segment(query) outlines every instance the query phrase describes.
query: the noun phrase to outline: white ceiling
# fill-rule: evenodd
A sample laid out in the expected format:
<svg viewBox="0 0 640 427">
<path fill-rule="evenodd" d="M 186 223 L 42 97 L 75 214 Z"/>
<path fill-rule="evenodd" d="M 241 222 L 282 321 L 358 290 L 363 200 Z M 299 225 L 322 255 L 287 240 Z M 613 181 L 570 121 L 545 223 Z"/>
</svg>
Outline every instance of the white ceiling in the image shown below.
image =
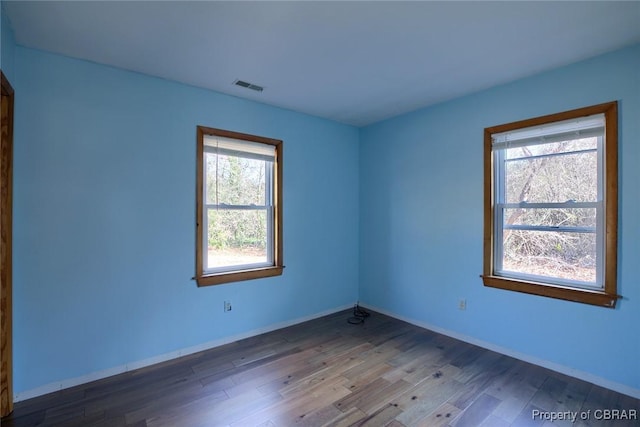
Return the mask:
<svg viewBox="0 0 640 427">
<path fill-rule="evenodd" d="M 79 2 L 67 1 L 2 1 L 18 44 L 139 72 L 201 87 L 358 126 L 365 125 L 419 108 L 587 58 L 640 41 L 640 2 L 589 1 L 551 2 L 386 2 L 382 1 L 324 2 L 284 2 L 142 1 L 132 2 L 98 1 Z M 261 94 L 234 85 L 236 78 L 266 87 Z"/>
</svg>

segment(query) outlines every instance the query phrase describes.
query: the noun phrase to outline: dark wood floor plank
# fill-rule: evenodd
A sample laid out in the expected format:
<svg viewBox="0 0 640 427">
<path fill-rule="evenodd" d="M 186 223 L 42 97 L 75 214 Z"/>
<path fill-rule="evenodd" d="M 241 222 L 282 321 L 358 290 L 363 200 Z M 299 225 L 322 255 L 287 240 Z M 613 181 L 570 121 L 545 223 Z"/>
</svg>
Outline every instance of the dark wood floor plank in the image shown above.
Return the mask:
<svg viewBox="0 0 640 427">
<path fill-rule="evenodd" d="M 37 414 L 40 413 L 44 414 L 46 410 L 52 407 L 68 404 L 72 404 L 85 398 L 86 393 L 82 386 L 80 386 L 54 392 L 27 400 L 15 403 L 13 414 L 19 414 L 21 417 L 29 414 L 34 413 L 33 419 L 38 418 Z M 2 420 L 3 424 L 10 421 L 11 417 Z"/>
<path fill-rule="evenodd" d="M 311 363 L 315 363 L 319 359 L 323 360 L 327 358 L 339 356 L 345 353 L 352 351 L 354 347 L 358 345 L 358 343 L 363 344 L 367 344 L 371 348 L 373 345 L 364 340 L 351 336 L 337 335 L 334 339 L 327 341 L 316 346 L 314 348 L 318 353 L 315 359 L 310 360 Z"/>
<path fill-rule="evenodd" d="M 129 408 L 136 407 L 143 405 L 148 401 L 152 401 L 166 394 L 180 393 L 183 389 L 191 389 L 202 390 L 202 385 L 198 382 L 193 382 L 189 381 L 189 373 L 182 373 L 179 375 L 169 375 L 165 378 L 160 378 L 160 375 L 154 375 L 159 380 L 138 387 L 132 386 L 116 390 L 112 393 L 103 393 L 98 396 L 88 397 L 77 402 L 84 408 L 85 415 L 103 411 L 111 412 L 118 411 L 126 412 Z"/>
<path fill-rule="evenodd" d="M 343 373 L 360 364 L 365 360 L 358 356 L 369 347 L 366 344 L 355 348 L 349 353 L 338 359 L 333 358 L 327 362 L 317 363 L 307 368 L 307 370 L 299 374 L 295 373 L 290 376 L 293 378 L 287 378 L 285 386 L 278 391 L 285 397 L 289 395 L 303 393 L 312 386 L 322 381 L 338 376 L 342 376 Z M 351 387 L 354 383 L 350 383 L 349 387 L 352 391 L 358 387 Z"/>
<path fill-rule="evenodd" d="M 48 425 L 59 427 L 81 427 L 89 425 L 93 427 L 123 427 L 128 425 L 123 416 L 119 416 L 112 418 L 104 418 L 104 414 L 91 414 L 93 415 L 70 419 L 64 422 L 58 422 L 47 419 Z"/>
<path fill-rule="evenodd" d="M 522 411 L 516 419 L 512 424 L 512 426 L 516 427 L 540 427 L 546 422 L 542 418 L 533 416 L 534 411 L 543 411 L 542 409 L 530 404 L 528 404 Z"/>
<path fill-rule="evenodd" d="M 401 354 L 390 359 L 387 363 L 391 365 L 394 369 L 384 375 L 387 380 L 392 381 L 403 379 L 415 385 L 421 381 L 425 372 L 430 372 L 436 370 L 440 365 L 436 363 L 441 357 L 441 351 L 433 346 L 428 345 L 426 346 L 417 346 Z"/>
<path fill-rule="evenodd" d="M 351 427 L 374 427 L 385 426 L 392 422 L 397 415 L 401 413 L 401 410 L 396 406 L 389 404 L 387 404 L 372 414 L 352 424 Z"/>
<path fill-rule="evenodd" d="M 451 365 L 455 366 L 459 368 L 459 375 L 456 376 L 456 380 L 465 384 L 484 380 L 490 370 L 494 370 L 499 361 L 505 357 L 493 352 L 488 352 L 478 347 L 473 346 L 466 349 L 464 353 L 452 361 Z M 508 373 L 512 365 L 508 363 L 505 370 L 502 374 Z M 504 375 L 496 376 L 495 380 L 500 380 Z"/>
<path fill-rule="evenodd" d="M 413 387 L 413 385 L 402 380 L 398 380 L 388 386 L 375 391 L 375 392 L 366 396 L 362 396 L 359 400 L 355 402 L 355 406 L 362 410 L 364 412 L 370 414 L 376 412 L 381 408 L 387 405 L 391 405 L 398 408 L 398 403 L 392 403 L 394 399 Z"/>
<path fill-rule="evenodd" d="M 1 420 L 3 427 L 59 426 L 70 427 L 162 427 L 235 426 L 283 427 L 296 426 L 384 426 L 393 427 L 438 426 L 523 427 L 530 426 L 553 427 L 639 427 L 640 420 L 596 420 L 593 414 L 599 410 L 640 410 L 640 400 L 411 325 L 375 312 L 363 324 L 353 325 L 345 321 L 353 314 L 348 310 L 208 350 L 15 404 L 14 414 Z M 531 416 L 534 411 L 591 411 L 591 419 L 569 424 L 564 421 L 552 422 Z"/>
<path fill-rule="evenodd" d="M 366 387 L 361 387 L 356 389 L 347 396 L 336 401 L 335 402 L 335 406 L 339 409 L 344 412 L 348 411 L 356 406 L 356 403 L 365 399 L 370 395 L 376 393 L 377 391 L 390 385 L 391 383 L 384 379 L 379 377 L 377 378 L 372 378 Z"/>
<path fill-rule="evenodd" d="M 161 394 L 152 399 L 148 399 L 144 404 L 139 404 L 116 410 L 112 409 L 106 413 L 109 417 L 112 414 L 124 413 L 126 422 L 132 424 L 142 421 L 164 411 L 165 409 L 181 405 L 186 405 L 199 399 L 206 399 L 209 401 L 227 400 L 227 394 L 222 390 L 216 387 L 203 387 L 196 383 L 190 387 L 175 391 Z"/>
<path fill-rule="evenodd" d="M 425 348 L 435 347 L 433 341 L 440 335 L 435 332 L 423 329 L 414 329 L 416 328 L 410 330 L 408 335 L 410 339 L 396 347 L 402 352 L 407 352 L 414 348 L 418 346 Z"/>
<path fill-rule="evenodd" d="M 400 351 L 393 348 L 389 348 L 383 349 L 379 347 L 375 347 L 361 354 L 361 356 L 364 360 L 362 363 L 350 369 L 343 374 L 345 377 L 355 381 L 358 379 L 365 377 L 371 377 L 371 370 L 377 370 L 379 375 L 383 371 L 387 371 L 393 368 L 386 362 L 397 354 Z M 385 365 L 386 369 L 380 369 L 381 365 Z"/>
<path fill-rule="evenodd" d="M 447 426 L 460 414 L 461 410 L 458 408 L 448 403 L 444 403 L 438 407 L 429 415 L 413 422 L 411 426 L 420 427 L 434 427 Z"/>
<path fill-rule="evenodd" d="M 367 417 L 367 414 L 355 407 L 350 410 L 338 416 L 332 420 L 322 425 L 322 427 L 347 427 Z"/>
<path fill-rule="evenodd" d="M 465 409 L 490 385 L 495 381 L 499 381 L 501 376 L 505 374 L 515 360 L 509 357 L 495 354 L 489 351 L 490 357 L 483 353 L 477 364 L 471 364 L 463 370 L 463 374 L 465 369 L 472 371 L 472 375 L 468 376 L 464 375 L 462 379 L 466 379 L 465 386 L 456 397 L 449 402 L 461 409 Z"/>
<path fill-rule="evenodd" d="M 330 404 L 321 408 L 314 410 L 303 416 L 300 416 L 295 420 L 294 425 L 301 427 L 315 427 L 325 425 L 342 416 L 344 414 L 332 404 Z"/>
<path fill-rule="evenodd" d="M 452 423 L 453 426 L 458 427 L 476 427 L 483 423 L 491 414 L 495 408 L 499 405 L 500 400 L 488 394 L 482 394 L 463 412 Z"/>
<path fill-rule="evenodd" d="M 237 426 L 247 426 L 256 425 L 265 421 L 269 420 L 278 426 L 288 426 L 293 425 L 297 422 L 318 409 L 329 405 L 336 400 L 351 393 L 344 386 L 346 379 L 341 377 L 336 377 L 326 381 L 316 384 L 311 387 L 304 393 L 300 393 L 289 396 L 280 400 L 275 404 L 244 417 L 240 417 L 237 421 Z"/>
<path fill-rule="evenodd" d="M 26 413 L 21 413 L 18 406 L 18 410 L 14 405 L 14 411 L 10 416 L 3 418 L 0 424 L 6 427 L 23 427 L 38 426 L 43 425 L 45 417 L 46 409 L 37 410 L 31 410 Z"/>
<path fill-rule="evenodd" d="M 307 389 L 309 386 L 336 376 L 337 375 L 329 376 L 324 369 L 319 371 L 319 367 L 316 365 L 305 364 L 300 366 L 294 366 L 282 376 L 256 387 L 262 394 L 278 393 L 285 397 L 289 394 L 295 394 Z"/>
<path fill-rule="evenodd" d="M 466 386 L 450 378 L 440 377 L 429 383 L 422 383 L 409 393 L 412 393 L 410 402 L 403 405 L 403 411 L 397 418 L 399 421 L 408 426 L 414 425 L 424 419 L 430 416 L 439 407 L 450 399 Z"/>
<path fill-rule="evenodd" d="M 237 416 L 246 410 L 250 410 L 248 406 L 263 407 L 272 404 L 272 399 L 265 399 L 257 390 L 234 398 L 229 398 L 224 392 L 220 392 L 206 398 L 199 399 L 189 402 L 184 402 L 164 408 L 145 420 L 149 426 L 164 427 L 176 426 L 223 425 L 229 424 L 226 418 L 229 417 Z"/>
<path fill-rule="evenodd" d="M 488 386 L 486 392 L 502 400 L 511 399 L 515 399 L 526 403 L 530 400 L 547 378 L 546 374 L 541 376 L 539 370 L 537 373 L 528 368 L 532 365 L 520 361 L 516 361 L 507 372 L 499 377 Z"/>
<path fill-rule="evenodd" d="M 453 395 L 455 391 L 462 387 L 462 384 L 456 382 L 453 378 L 459 369 L 449 365 L 443 367 L 431 372 L 429 375 L 425 376 L 419 384 L 411 388 L 396 398 L 393 402 L 398 404 L 403 411 L 407 411 L 411 408 L 417 408 L 421 407 L 422 413 L 426 410 L 420 404 L 427 401 L 434 409 Z M 411 420 L 407 418 L 403 421 L 406 423 Z"/>
<path fill-rule="evenodd" d="M 503 419 L 492 414 L 483 421 L 478 427 L 507 427 L 511 426 L 511 423 Z"/>
<path fill-rule="evenodd" d="M 555 377 L 550 376 L 543 384 L 541 388 L 535 393 L 530 402 L 532 404 L 547 411 L 553 411 L 562 401 L 562 395 L 567 386 L 567 383 Z"/>
<path fill-rule="evenodd" d="M 443 365 L 439 364 L 426 364 L 421 366 L 412 372 L 409 372 L 402 378 L 406 381 L 416 385 L 432 378 L 439 378 L 445 374 L 448 378 L 456 378 L 459 373 L 460 369 L 448 364 Z"/>
<path fill-rule="evenodd" d="M 101 398 L 106 395 L 111 395 L 117 392 L 119 393 L 146 387 L 151 388 L 157 388 L 167 381 L 172 381 L 176 378 L 180 378 L 192 374 L 192 363 L 200 359 L 201 355 L 195 354 L 171 360 L 158 364 L 127 372 L 117 376 L 111 377 L 80 386 L 78 387 L 84 391 L 87 399 Z"/>
<path fill-rule="evenodd" d="M 84 417 L 84 408 L 80 407 L 73 407 L 71 408 L 52 408 L 48 409 L 45 413 L 45 418 L 48 423 L 55 424 L 61 424 L 67 421 L 79 418 Z M 100 414 L 100 419 L 104 419 L 104 414 Z"/>
<path fill-rule="evenodd" d="M 640 426 L 640 407 L 639 400 L 615 392 L 593 384 L 580 411 L 591 414 L 588 420 L 584 422 L 585 425 L 602 427 L 635 426 Z M 614 418 L 607 419 L 603 410 L 629 410 L 636 409 L 637 416 L 632 420 L 612 419 Z"/>
<path fill-rule="evenodd" d="M 510 397 L 505 397 L 500 400 L 500 404 L 496 407 L 492 413 L 495 417 L 510 423 L 514 422 L 522 412 L 527 405 L 530 399 L 522 400 L 517 397 L 514 396 Z"/>
</svg>

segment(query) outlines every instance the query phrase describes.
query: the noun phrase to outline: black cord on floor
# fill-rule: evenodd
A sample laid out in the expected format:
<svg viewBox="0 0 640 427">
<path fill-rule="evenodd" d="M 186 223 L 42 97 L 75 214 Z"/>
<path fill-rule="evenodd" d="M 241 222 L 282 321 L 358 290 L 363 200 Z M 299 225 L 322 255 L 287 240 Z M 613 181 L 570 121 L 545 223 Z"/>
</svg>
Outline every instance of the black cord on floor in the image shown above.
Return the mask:
<svg viewBox="0 0 640 427">
<path fill-rule="evenodd" d="M 359 303 L 354 306 L 353 313 L 353 317 L 348 318 L 348 323 L 353 324 L 360 324 L 364 323 L 365 319 L 370 316 L 370 313 L 363 309 L 359 307 Z"/>
</svg>

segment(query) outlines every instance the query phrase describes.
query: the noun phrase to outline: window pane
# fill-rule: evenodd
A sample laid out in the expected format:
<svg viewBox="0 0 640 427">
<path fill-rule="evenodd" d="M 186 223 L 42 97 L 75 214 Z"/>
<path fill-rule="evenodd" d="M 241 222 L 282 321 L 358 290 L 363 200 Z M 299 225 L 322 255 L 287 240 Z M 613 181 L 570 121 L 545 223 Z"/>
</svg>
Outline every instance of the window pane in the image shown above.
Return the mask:
<svg viewBox="0 0 640 427">
<path fill-rule="evenodd" d="M 595 284 L 596 280 L 596 235 L 592 233 L 580 233 L 510 230 L 505 230 L 503 237 L 503 270 L 528 274 L 588 282 Z"/>
<path fill-rule="evenodd" d="M 252 205 L 265 206 L 266 167 L 270 167 L 273 163 L 260 160 L 223 155 L 217 155 L 213 153 L 205 153 L 206 159 L 206 186 L 207 204 Z"/>
<path fill-rule="evenodd" d="M 596 228 L 596 208 L 556 208 L 548 209 L 546 208 L 532 209 L 515 208 L 517 209 L 504 209 L 504 225 L 528 225 L 558 227 L 587 227 Z"/>
<path fill-rule="evenodd" d="M 578 140 L 529 146 L 506 149 L 506 159 L 516 159 L 505 161 L 505 199 L 507 203 L 530 202 L 564 202 L 570 200 L 581 202 L 597 201 L 597 152 L 593 151 L 570 154 L 577 150 L 596 148 L 597 138 L 587 138 Z"/>
<path fill-rule="evenodd" d="M 268 263 L 267 236 L 267 210 L 224 210 L 208 209 L 208 269 L 229 266 L 262 263 Z"/>
<path fill-rule="evenodd" d="M 508 149 L 506 157 L 508 159 L 514 159 L 524 157 L 535 156 L 556 153 L 565 153 L 593 149 L 597 148 L 597 137 L 590 137 L 588 138 L 584 138 L 552 143 L 531 144 L 523 147 L 513 148 Z"/>
</svg>

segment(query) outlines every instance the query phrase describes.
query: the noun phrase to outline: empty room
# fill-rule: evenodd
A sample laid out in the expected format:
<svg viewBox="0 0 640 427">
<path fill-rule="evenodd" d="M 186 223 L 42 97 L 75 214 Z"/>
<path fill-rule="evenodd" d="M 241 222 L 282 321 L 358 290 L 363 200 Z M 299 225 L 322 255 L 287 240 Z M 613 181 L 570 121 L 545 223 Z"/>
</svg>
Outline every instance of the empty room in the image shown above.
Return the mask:
<svg viewBox="0 0 640 427">
<path fill-rule="evenodd" d="M 472 1 L 0 1 L 2 102 L 0 161 L 0 401 L 3 426 L 488 426 L 640 426 L 640 1 L 496 2 Z"/>
</svg>

